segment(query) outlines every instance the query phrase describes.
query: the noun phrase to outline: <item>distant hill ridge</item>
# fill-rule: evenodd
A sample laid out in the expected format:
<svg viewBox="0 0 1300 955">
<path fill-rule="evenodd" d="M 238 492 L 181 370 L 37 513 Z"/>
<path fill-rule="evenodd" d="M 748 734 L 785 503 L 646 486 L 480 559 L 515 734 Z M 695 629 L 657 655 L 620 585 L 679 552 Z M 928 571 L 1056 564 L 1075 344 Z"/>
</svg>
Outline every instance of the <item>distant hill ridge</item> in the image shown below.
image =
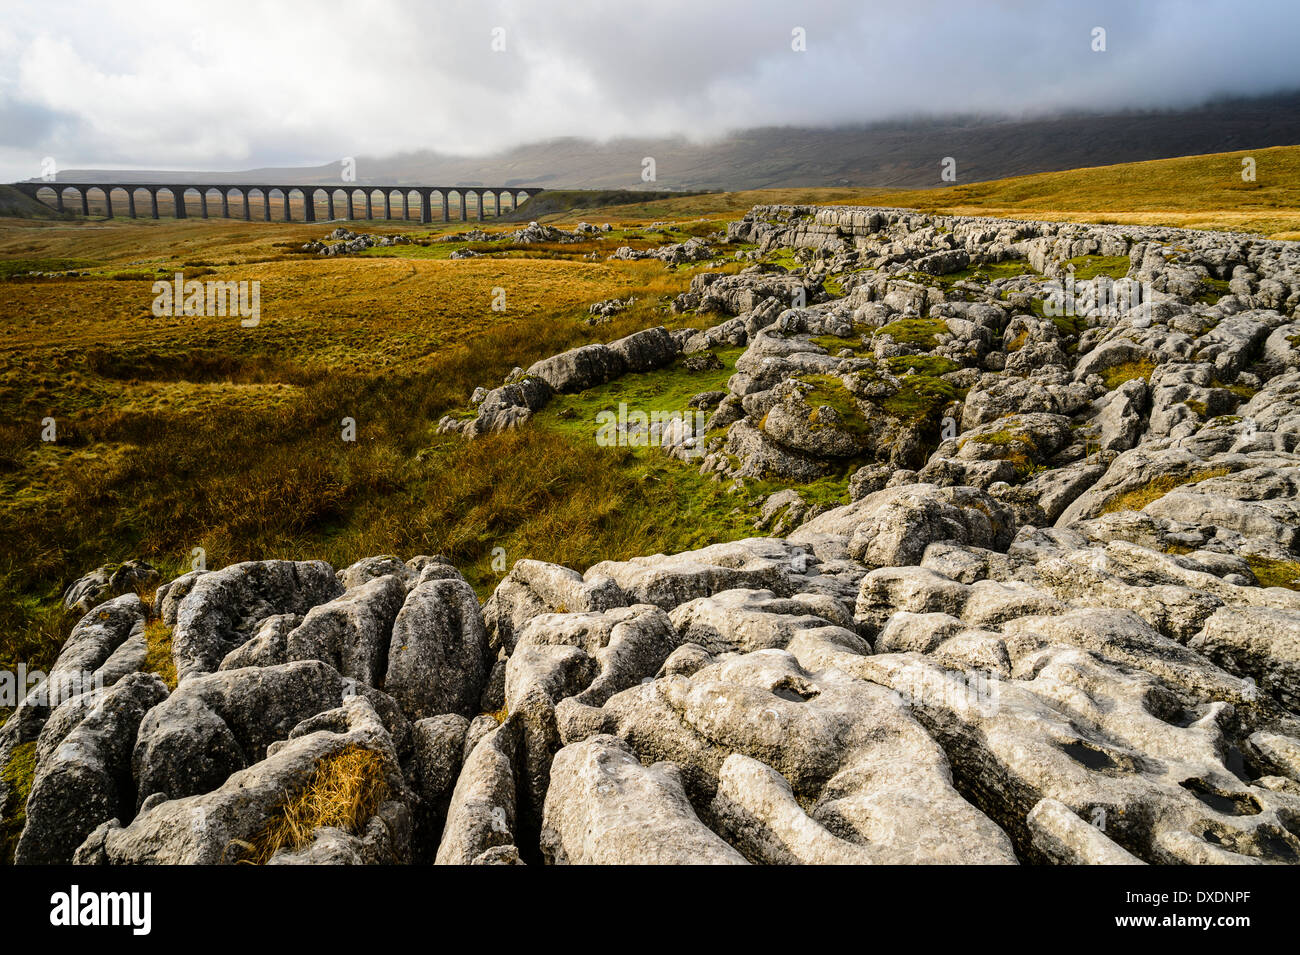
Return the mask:
<svg viewBox="0 0 1300 955">
<path fill-rule="evenodd" d="M 1216 101 L 1193 109 L 1062 116 L 1042 119 L 995 119 L 972 117 L 885 122 L 825 129 L 775 127 L 746 130 L 706 144 L 679 139 L 624 139 L 603 143 L 571 138 L 529 143 L 486 157 L 449 156 L 427 150 L 385 158 L 356 157 L 357 184 L 538 185 L 553 188 L 679 190 L 737 190 L 792 186 L 847 186 L 921 188 L 940 185 L 940 163 L 945 156 L 955 158 L 958 182 L 969 183 L 1042 172 L 1300 143 L 1300 92 L 1245 99 Z M 260 169 L 234 172 L 65 170 L 59 177 L 63 181 L 275 182 L 338 183 L 338 163 L 313 167 Z M 655 158 L 657 179 L 649 183 L 641 181 L 642 159 Z"/>
</svg>

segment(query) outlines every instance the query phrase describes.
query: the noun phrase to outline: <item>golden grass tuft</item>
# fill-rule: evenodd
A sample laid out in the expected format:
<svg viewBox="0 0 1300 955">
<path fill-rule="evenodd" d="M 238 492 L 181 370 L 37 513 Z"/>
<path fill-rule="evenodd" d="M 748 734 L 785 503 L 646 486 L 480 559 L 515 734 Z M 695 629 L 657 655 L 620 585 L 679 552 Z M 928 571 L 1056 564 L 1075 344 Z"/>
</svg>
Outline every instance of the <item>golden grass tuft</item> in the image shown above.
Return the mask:
<svg viewBox="0 0 1300 955">
<path fill-rule="evenodd" d="M 1261 587 L 1280 587 L 1300 591 L 1300 561 L 1284 561 L 1246 553 L 1244 558 L 1255 576 Z"/>
<path fill-rule="evenodd" d="M 309 844 L 316 829 L 333 826 L 356 834 L 376 812 L 388 795 L 384 760 L 379 754 L 356 745 L 349 745 L 337 754 L 322 759 L 303 790 L 287 800 L 250 844 L 242 844 L 247 854 L 241 862 L 263 865 L 280 849 L 297 850 Z"/>
<path fill-rule="evenodd" d="M 1112 391 L 1128 381 L 1138 379 L 1148 381 L 1156 366 L 1151 360 L 1142 360 L 1119 363 L 1104 370 L 1101 374 L 1108 390 Z"/>
<path fill-rule="evenodd" d="M 172 629 L 160 620 L 153 620 L 146 624 L 145 633 L 147 648 L 144 671 L 158 674 L 171 691 L 177 687 L 178 678 L 172 653 Z"/>
</svg>

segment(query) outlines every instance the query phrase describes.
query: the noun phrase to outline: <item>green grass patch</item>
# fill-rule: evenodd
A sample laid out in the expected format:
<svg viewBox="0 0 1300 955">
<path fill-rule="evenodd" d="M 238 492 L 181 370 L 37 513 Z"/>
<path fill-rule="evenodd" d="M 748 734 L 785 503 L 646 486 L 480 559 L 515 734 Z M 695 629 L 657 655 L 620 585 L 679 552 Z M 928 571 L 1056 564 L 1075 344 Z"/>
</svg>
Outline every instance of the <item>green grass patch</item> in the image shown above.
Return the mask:
<svg viewBox="0 0 1300 955">
<path fill-rule="evenodd" d="M 1076 338 L 1089 327 L 1087 317 L 1076 315 L 1072 316 L 1066 315 L 1051 316 L 1051 321 L 1063 338 Z M 1072 348 L 1077 346 L 1072 344 Z"/>
<path fill-rule="evenodd" d="M 788 271 L 793 271 L 804 265 L 796 259 L 794 248 L 779 248 L 770 252 L 763 258 L 763 262 L 780 266 Z"/>
<path fill-rule="evenodd" d="M 815 428 L 827 426 L 819 422 L 819 408 L 824 407 L 830 408 L 838 418 L 833 427 L 846 433 L 863 436 L 869 432 L 866 420 L 852 395 L 839 377 L 832 375 L 804 375 L 799 378 L 813 387 L 805 394 L 804 400 L 813 410 L 809 420 L 810 427 Z"/>
<path fill-rule="evenodd" d="M 1200 283 L 1205 287 L 1205 291 L 1198 295 L 1196 300 L 1204 304 L 1216 304 L 1220 298 L 1229 293 L 1230 289 L 1228 280 L 1205 278 Z"/>
<path fill-rule="evenodd" d="M 959 363 L 943 356 L 927 355 L 906 355 L 887 358 L 884 361 L 891 373 L 901 376 L 906 374 L 910 368 L 914 374 L 930 377 L 938 377 L 961 369 L 963 366 Z"/>
<path fill-rule="evenodd" d="M 1197 483 L 1206 479 L 1225 475 L 1232 472 L 1227 468 L 1211 468 L 1184 475 L 1161 475 L 1142 487 L 1120 494 L 1106 502 L 1101 511 L 1102 514 L 1126 510 L 1139 511 L 1147 505 L 1179 487 Z"/>
<path fill-rule="evenodd" d="M 600 524 L 603 534 L 627 545 L 614 544 L 623 557 L 659 551 L 674 552 L 753 535 L 755 514 L 744 501 L 792 486 L 790 481 L 747 480 L 743 496 L 732 492 L 729 484 L 699 474 L 697 461 L 683 462 L 669 457 L 659 447 L 633 446 L 600 447 L 594 440 L 600 411 L 616 411 L 622 401 L 632 410 L 686 413 L 690 397 L 704 391 L 723 390 L 743 347 L 716 351 L 724 368 L 702 373 L 688 373 L 678 365 L 650 373 L 626 375 L 614 382 L 573 395 L 558 395 L 522 429 L 501 439 L 549 441 L 558 457 L 598 469 L 605 482 L 622 489 L 587 505 L 583 517 Z M 856 465 L 847 461 L 825 477 L 795 487 L 811 506 L 844 503 L 847 478 Z M 831 405 L 849 421 L 862 419 L 842 383 L 816 380 L 809 403 Z M 592 554 L 570 564 L 588 566 L 604 556 Z"/>
<path fill-rule="evenodd" d="M 26 820 L 25 811 L 27 801 L 33 782 L 36 759 L 36 740 L 15 745 L 6 765 L 0 771 L 9 789 L 8 797 L 0 824 L 0 839 L 3 843 L 4 862 L 11 863 Z"/>
<path fill-rule="evenodd" d="M 1240 383 L 1225 383 L 1216 378 L 1212 382 L 1212 387 L 1227 390 L 1236 396 L 1244 402 L 1250 400 L 1254 395 L 1258 393 L 1258 389 L 1252 388 Z"/>
<path fill-rule="evenodd" d="M 966 391 L 942 379 L 921 375 L 912 375 L 901 378 L 902 386 L 898 392 L 883 401 L 883 407 L 886 412 L 896 417 L 928 424 L 937 424 L 944 409 L 951 404 L 964 398 Z"/>
<path fill-rule="evenodd" d="M 846 349 L 853 351 L 855 355 L 869 353 L 872 349 L 858 337 L 847 337 L 832 335 L 820 335 L 809 338 L 812 343 L 824 349 L 831 355 L 836 355 L 842 350 Z"/>
<path fill-rule="evenodd" d="M 970 281 L 986 283 L 1000 279 L 1039 274 L 1026 260 L 1006 260 L 1000 262 L 983 264 L 935 277 L 943 285 L 951 285 L 961 281 Z"/>
<path fill-rule="evenodd" d="M 1038 447 L 1033 437 L 1025 432 L 1004 429 L 967 439 L 997 449 L 996 458 L 1011 462 L 1022 479 L 1040 469 L 1034 460 L 1038 452 Z"/>
<path fill-rule="evenodd" d="M 96 267 L 98 263 L 86 259 L 68 258 L 14 258 L 10 259 L 0 259 L 0 280 L 33 272 L 56 272 L 74 270 L 84 270 Z"/>
<path fill-rule="evenodd" d="M 931 349 L 938 345 L 938 336 L 949 331 L 946 322 L 942 319 L 920 318 L 904 318 L 888 323 L 880 329 L 880 334 L 888 334 L 898 343 L 922 348 Z"/>
<path fill-rule="evenodd" d="M 1116 280 L 1124 278 L 1127 274 L 1130 263 L 1128 256 L 1114 256 L 1084 255 L 1067 260 L 1062 266 L 1067 269 L 1073 267 L 1075 281 L 1087 281 L 1104 275 Z"/>
<path fill-rule="evenodd" d="M 686 370 L 680 358 L 668 367 L 648 372 L 627 374 L 609 383 L 575 394 L 556 396 L 532 418 L 532 423 L 583 441 L 593 441 L 597 428 L 597 415 L 606 411 L 617 413 L 621 403 L 630 411 L 658 412 L 667 414 L 694 411 L 687 406 L 690 398 L 699 393 L 724 390 L 727 381 L 734 372 L 735 362 L 746 349 L 742 346 L 714 351 L 723 368 L 701 372 Z"/>
</svg>

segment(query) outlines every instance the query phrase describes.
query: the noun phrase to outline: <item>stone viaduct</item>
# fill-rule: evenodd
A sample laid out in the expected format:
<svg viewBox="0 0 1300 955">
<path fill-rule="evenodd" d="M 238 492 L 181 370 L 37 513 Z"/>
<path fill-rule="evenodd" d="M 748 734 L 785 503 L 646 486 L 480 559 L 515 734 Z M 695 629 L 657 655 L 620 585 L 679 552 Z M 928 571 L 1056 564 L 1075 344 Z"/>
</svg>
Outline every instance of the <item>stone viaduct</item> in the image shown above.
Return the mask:
<svg viewBox="0 0 1300 955">
<path fill-rule="evenodd" d="M 115 215 L 115 192 L 129 217 L 137 218 L 137 199 L 143 195 L 149 217 L 159 218 L 159 193 L 169 195 L 175 219 L 188 218 L 196 208 L 200 218 L 215 217 L 272 220 L 273 195 L 282 209 L 282 221 L 293 221 L 292 197 L 298 198 L 305 222 L 317 222 L 322 211 L 327 219 L 411 219 L 414 205 L 421 223 L 433 222 L 435 203 L 440 209 L 442 221 L 468 221 L 471 196 L 476 219 L 482 220 L 489 209 L 498 217 L 505 211 L 513 211 L 524 200 L 543 191 L 536 187 L 434 186 L 398 185 L 296 185 L 144 183 L 86 183 L 26 181 L 13 184 L 16 189 L 63 212 L 69 194 L 82 216 L 89 216 L 92 191 L 99 193 L 109 219 Z M 235 201 L 236 215 L 231 215 L 232 197 Z"/>
</svg>

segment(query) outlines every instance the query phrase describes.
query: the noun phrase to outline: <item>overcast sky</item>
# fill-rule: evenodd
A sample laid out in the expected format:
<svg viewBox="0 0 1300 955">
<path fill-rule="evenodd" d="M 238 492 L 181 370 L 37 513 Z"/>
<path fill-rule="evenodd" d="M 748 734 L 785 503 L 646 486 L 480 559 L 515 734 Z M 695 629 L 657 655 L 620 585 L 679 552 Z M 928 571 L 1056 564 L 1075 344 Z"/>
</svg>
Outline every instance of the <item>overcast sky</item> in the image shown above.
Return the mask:
<svg viewBox="0 0 1300 955">
<path fill-rule="evenodd" d="M 673 134 L 704 140 L 734 129 L 764 125 L 820 125 L 950 113 L 1039 113 L 1058 110 L 1191 105 L 1218 94 L 1248 94 L 1300 88 L 1300 1 L 1255 0 L 1234 4 L 1188 0 L 895 2 L 650 0 L 465 0 L 316 0 L 294 4 L 266 0 L 83 2 L 60 0 L 0 0 L 0 182 L 37 176 L 47 155 L 61 168 L 116 167 L 239 169 L 273 165 L 315 165 L 347 156 L 377 156 L 425 148 L 452 153 L 481 153 L 559 135 L 597 138 Z M 1092 52 L 1094 27 L 1106 29 L 1106 52 Z M 794 28 L 804 29 L 806 52 L 791 49 Z"/>
</svg>

